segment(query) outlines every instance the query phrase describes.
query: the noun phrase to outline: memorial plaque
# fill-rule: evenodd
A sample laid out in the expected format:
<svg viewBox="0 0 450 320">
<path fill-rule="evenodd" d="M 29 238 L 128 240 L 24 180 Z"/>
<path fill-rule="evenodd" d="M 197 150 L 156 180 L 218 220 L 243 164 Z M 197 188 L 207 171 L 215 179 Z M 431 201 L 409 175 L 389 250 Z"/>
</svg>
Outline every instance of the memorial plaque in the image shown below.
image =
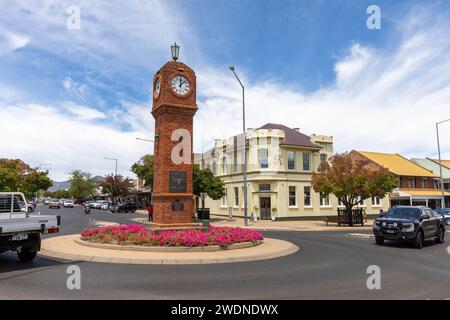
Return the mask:
<svg viewBox="0 0 450 320">
<path fill-rule="evenodd" d="M 172 203 L 172 211 L 182 211 L 183 209 L 183 203 L 177 201 L 177 202 Z"/>
<path fill-rule="evenodd" d="M 170 171 L 169 174 L 169 192 L 186 192 L 187 190 L 186 172 L 184 171 Z"/>
</svg>

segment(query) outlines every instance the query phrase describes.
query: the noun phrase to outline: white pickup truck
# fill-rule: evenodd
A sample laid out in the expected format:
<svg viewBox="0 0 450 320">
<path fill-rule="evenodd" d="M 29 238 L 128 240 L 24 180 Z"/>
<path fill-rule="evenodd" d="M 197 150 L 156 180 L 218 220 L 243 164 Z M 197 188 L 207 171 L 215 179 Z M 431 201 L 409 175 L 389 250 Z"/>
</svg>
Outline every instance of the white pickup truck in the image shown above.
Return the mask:
<svg viewBox="0 0 450 320">
<path fill-rule="evenodd" d="M 7 251 L 17 251 L 20 261 L 29 261 L 33 260 L 40 249 L 41 241 L 41 234 L 48 233 L 55 233 L 59 232 L 61 220 L 60 216 L 52 215 L 30 215 L 25 197 L 22 193 L 14 192 L 0 192 L 0 253 Z"/>
</svg>

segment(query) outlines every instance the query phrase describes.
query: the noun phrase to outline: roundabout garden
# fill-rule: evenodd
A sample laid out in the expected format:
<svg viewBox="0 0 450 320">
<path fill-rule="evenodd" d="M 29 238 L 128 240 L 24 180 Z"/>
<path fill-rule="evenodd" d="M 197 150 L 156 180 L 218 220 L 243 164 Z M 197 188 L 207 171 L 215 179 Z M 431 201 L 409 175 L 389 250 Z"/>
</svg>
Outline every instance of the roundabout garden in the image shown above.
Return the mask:
<svg viewBox="0 0 450 320">
<path fill-rule="evenodd" d="M 217 246 L 221 248 L 228 248 L 234 245 L 245 243 L 256 245 L 260 244 L 263 239 L 263 235 L 259 231 L 250 230 L 234 227 L 221 227 L 211 226 L 205 229 L 201 228 L 176 230 L 150 230 L 141 225 L 122 225 L 118 226 L 106 226 L 93 229 L 87 229 L 82 232 L 80 240 L 92 243 L 131 246 L 162 247 L 184 247 L 188 248 Z"/>
<path fill-rule="evenodd" d="M 170 230 L 162 229 L 149 229 L 141 225 L 131 224 L 133 225 L 110 225 L 85 230 L 80 234 L 65 235 L 43 239 L 40 255 L 52 258 L 77 261 L 83 261 L 107 263 L 140 264 L 195 264 L 228 263 L 252 261 L 271 259 L 289 255 L 298 251 L 299 247 L 291 243 L 280 239 L 266 238 L 258 231 L 234 227 L 211 226 L 207 228 L 198 228 Z"/>
</svg>

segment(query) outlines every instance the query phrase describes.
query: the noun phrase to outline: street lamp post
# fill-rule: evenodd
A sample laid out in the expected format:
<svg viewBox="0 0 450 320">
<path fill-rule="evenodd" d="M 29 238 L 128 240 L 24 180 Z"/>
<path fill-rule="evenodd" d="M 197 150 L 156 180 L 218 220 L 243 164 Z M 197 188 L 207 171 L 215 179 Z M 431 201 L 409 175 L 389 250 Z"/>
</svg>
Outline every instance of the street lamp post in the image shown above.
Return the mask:
<svg viewBox="0 0 450 320">
<path fill-rule="evenodd" d="M 232 71 L 239 83 L 242 88 L 242 102 L 243 118 L 243 122 L 244 144 L 243 152 L 244 162 L 243 174 L 244 182 L 244 226 L 248 226 L 248 217 L 247 196 L 247 170 L 246 141 L 246 135 L 245 114 L 245 90 L 244 86 L 241 81 L 237 75 L 233 66 L 231 66 L 228 68 Z"/>
<path fill-rule="evenodd" d="M 148 142 L 154 142 L 154 140 L 147 139 L 136 137 L 136 141 L 137 140 Z"/>
<path fill-rule="evenodd" d="M 445 199 L 444 190 L 443 177 L 442 170 L 441 155 L 440 150 L 439 131 L 439 124 L 441 124 L 450 121 L 450 119 L 448 119 L 436 123 L 436 131 L 437 139 L 438 153 L 439 161 L 440 177 L 441 195 L 442 193 L 441 202 L 441 208 L 445 208 Z"/>
<path fill-rule="evenodd" d="M 105 158 L 103 159 L 115 161 L 115 174 L 113 184 L 113 202 L 114 206 L 116 204 L 115 201 L 115 190 L 114 190 L 116 186 L 117 173 L 118 159 L 114 158 L 103 157 Z"/>
</svg>

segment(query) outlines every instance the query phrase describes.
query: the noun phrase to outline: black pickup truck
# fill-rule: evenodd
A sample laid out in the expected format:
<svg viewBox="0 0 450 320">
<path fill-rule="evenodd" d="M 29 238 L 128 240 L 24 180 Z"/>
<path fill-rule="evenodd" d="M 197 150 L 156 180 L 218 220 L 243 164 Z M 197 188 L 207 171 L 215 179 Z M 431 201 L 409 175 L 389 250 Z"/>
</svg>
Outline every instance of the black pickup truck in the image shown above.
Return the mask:
<svg viewBox="0 0 450 320">
<path fill-rule="evenodd" d="M 415 247 L 421 249 L 423 245 L 424 240 L 430 238 L 434 238 L 437 243 L 443 243 L 445 235 L 445 221 L 444 216 L 435 212 L 431 208 L 420 206 L 396 206 L 383 214 L 378 218 L 374 220 L 373 227 L 373 232 L 375 236 L 376 244 L 383 245 L 385 240 L 404 241 L 408 241 L 413 243 Z"/>
</svg>

